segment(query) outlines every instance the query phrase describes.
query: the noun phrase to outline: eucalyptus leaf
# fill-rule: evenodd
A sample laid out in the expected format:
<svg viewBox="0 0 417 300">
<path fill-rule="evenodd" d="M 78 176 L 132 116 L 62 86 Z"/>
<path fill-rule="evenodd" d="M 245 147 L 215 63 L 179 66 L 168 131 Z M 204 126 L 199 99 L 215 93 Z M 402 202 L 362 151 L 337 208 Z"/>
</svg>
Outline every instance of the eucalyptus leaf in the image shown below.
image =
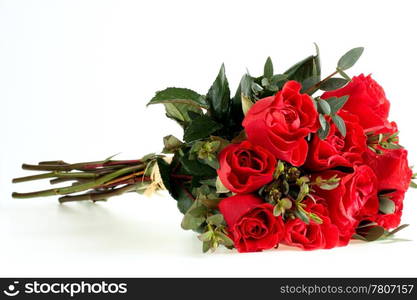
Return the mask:
<svg viewBox="0 0 417 300">
<path fill-rule="evenodd" d="M 322 140 L 325 140 L 327 137 L 329 133 L 330 129 L 330 125 L 326 120 L 325 124 L 325 128 L 320 127 L 317 133 L 319 138 Z"/>
<path fill-rule="evenodd" d="M 364 236 L 365 237 L 367 241 L 373 241 L 377 240 L 382 237 L 385 233 L 385 229 L 383 227 L 379 226 L 374 226 L 368 230 Z"/>
<path fill-rule="evenodd" d="M 326 99 L 326 100 L 329 105 L 331 109 L 331 113 L 334 114 L 335 114 L 344 106 L 347 101 L 349 97 L 347 94 L 346 96 L 338 97 L 333 97 Z"/>
<path fill-rule="evenodd" d="M 320 124 L 322 129 L 325 130 L 327 125 L 327 122 L 324 115 L 323 114 L 319 114 L 319 122 Z"/>
<path fill-rule="evenodd" d="M 321 84 L 320 83 L 319 89 L 323 90 L 324 91 L 330 91 L 335 90 L 341 88 L 347 84 L 348 82 L 349 81 L 344 78 L 331 78 L 329 79 Z"/>
<path fill-rule="evenodd" d="M 300 210 L 297 210 L 294 212 L 296 217 L 303 221 L 304 223 L 308 224 L 310 223 L 310 219 L 309 218 L 304 212 Z"/>
<path fill-rule="evenodd" d="M 332 120 L 334 123 L 336 127 L 342 135 L 344 138 L 346 135 L 346 126 L 344 121 L 340 116 L 336 115 L 332 115 Z"/>
<path fill-rule="evenodd" d="M 362 47 L 358 47 L 350 50 L 342 56 L 338 62 L 338 66 L 337 64 L 338 69 L 345 70 L 349 69 L 350 68 L 355 64 L 362 54 L 364 50 L 364 48 Z"/>
<path fill-rule="evenodd" d="M 379 196 L 379 211 L 385 214 L 391 214 L 395 212 L 395 204 L 392 200 L 387 197 L 385 197 L 381 196 L 380 198 Z"/>
<path fill-rule="evenodd" d="M 318 110 L 321 114 L 330 115 L 331 111 L 332 111 L 330 106 L 328 102 L 322 99 L 318 99 Z"/>
</svg>

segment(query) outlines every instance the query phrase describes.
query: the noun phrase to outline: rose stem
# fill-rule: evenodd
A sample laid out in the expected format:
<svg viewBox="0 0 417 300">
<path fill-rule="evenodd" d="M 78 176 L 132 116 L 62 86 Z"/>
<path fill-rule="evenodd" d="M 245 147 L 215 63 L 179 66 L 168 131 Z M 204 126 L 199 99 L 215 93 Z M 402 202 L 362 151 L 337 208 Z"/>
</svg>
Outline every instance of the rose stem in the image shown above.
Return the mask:
<svg viewBox="0 0 417 300">
<path fill-rule="evenodd" d="M 104 200 L 111 197 L 120 195 L 135 189 L 137 185 L 126 185 L 126 186 L 116 189 L 110 191 L 93 193 L 88 193 L 80 195 L 72 196 L 66 196 L 59 198 L 59 202 L 62 203 L 74 201 L 82 201 L 86 200 L 97 201 Z"/>
<path fill-rule="evenodd" d="M 26 198 L 41 197 L 57 195 L 65 195 L 79 192 L 87 190 L 104 184 L 109 181 L 127 173 L 135 171 L 145 167 L 145 164 L 123 168 L 109 174 L 104 175 L 94 180 L 61 188 L 57 188 L 27 193 L 13 193 L 11 197 L 18 198 L 22 198 L 20 199 Z"/>
<path fill-rule="evenodd" d="M 61 173 L 56 171 L 54 172 L 53 172 L 42 174 L 23 177 L 17 178 L 15 178 L 11 181 L 14 183 L 24 182 L 29 181 L 43 179 L 47 178 L 56 177 L 60 179 L 67 179 L 88 178 L 95 178 L 99 176 L 100 174 L 91 173 L 83 172 L 63 173 Z"/>
<path fill-rule="evenodd" d="M 325 78 L 308 89 L 304 92 L 304 93 L 308 94 L 313 91 L 317 88 L 322 84 L 331 78 L 335 75 L 339 73 L 339 70 L 334 71 L 332 74 L 331 74 Z"/>
<path fill-rule="evenodd" d="M 104 161 L 88 162 L 72 164 L 40 164 L 36 165 L 24 164 L 22 165 L 22 169 L 26 170 L 47 171 L 61 171 L 82 170 L 89 170 L 98 168 L 102 168 L 108 166 L 116 166 L 121 165 L 119 166 L 137 164 L 143 163 L 139 160 L 130 160 L 128 161 Z"/>
</svg>

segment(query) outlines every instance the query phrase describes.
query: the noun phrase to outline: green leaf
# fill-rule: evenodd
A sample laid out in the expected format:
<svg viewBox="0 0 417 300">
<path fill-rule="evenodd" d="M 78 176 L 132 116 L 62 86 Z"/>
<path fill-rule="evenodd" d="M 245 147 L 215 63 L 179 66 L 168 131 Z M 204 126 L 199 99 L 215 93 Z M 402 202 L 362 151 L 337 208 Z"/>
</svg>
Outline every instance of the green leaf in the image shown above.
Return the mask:
<svg viewBox="0 0 417 300">
<path fill-rule="evenodd" d="M 221 243 L 227 247 L 231 247 L 235 245 L 234 244 L 233 240 L 228 237 L 228 236 L 221 232 L 216 232 L 215 235 L 220 239 Z"/>
<path fill-rule="evenodd" d="M 242 94 L 242 110 L 245 116 L 249 110 L 253 105 L 254 104 L 250 98 Z"/>
<path fill-rule="evenodd" d="M 278 204 L 276 204 L 273 209 L 273 215 L 277 217 L 281 215 L 282 211 L 282 209 L 280 205 Z"/>
<path fill-rule="evenodd" d="M 304 93 L 315 85 L 320 82 L 320 75 L 314 75 L 312 76 L 307 78 L 301 82 L 302 87 L 301 92 L 302 93 Z M 319 89 L 317 88 L 315 88 L 308 93 L 310 95 L 311 95 Z"/>
<path fill-rule="evenodd" d="M 175 153 L 183 144 L 179 139 L 172 135 L 168 135 L 163 138 L 164 148 L 162 152 L 165 153 Z"/>
<path fill-rule="evenodd" d="M 202 250 L 204 254 L 205 253 L 208 252 L 211 248 L 211 241 L 207 241 L 203 242 Z"/>
<path fill-rule="evenodd" d="M 345 70 L 349 69 L 350 68 L 355 64 L 362 54 L 364 50 L 364 48 L 362 47 L 358 47 L 350 50 L 342 56 L 338 62 L 338 66 L 337 64 L 338 69 Z"/>
<path fill-rule="evenodd" d="M 272 85 L 275 85 L 279 83 L 279 82 L 286 81 L 288 77 L 288 75 L 284 74 L 275 74 L 277 75 L 273 75 L 270 81 L 271 86 Z"/>
<path fill-rule="evenodd" d="M 176 88 L 172 87 L 161 91 L 158 91 L 154 97 L 149 101 L 147 105 L 162 103 L 163 104 L 169 103 L 180 104 L 184 104 L 197 107 L 198 108 L 208 108 L 207 104 L 204 97 L 196 92 L 192 90 L 184 88 Z"/>
<path fill-rule="evenodd" d="M 199 240 L 203 242 L 207 242 L 211 240 L 214 235 L 212 231 L 207 231 L 202 234 L 198 236 Z"/>
<path fill-rule="evenodd" d="M 188 125 L 191 120 L 189 116 L 189 112 L 191 111 L 197 113 L 201 115 L 203 113 L 202 112 L 201 108 L 200 108 L 186 104 L 172 103 L 166 103 L 164 104 L 166 111 L 166 116 L 171 119 L 173 119 L 179 123 L 180 125 L 184 127 L 188 126 Z"/>
<path fill-rule="evenodd" d="M 333 97 L 326 99 L 326 100 L 329 105 L 331 109 L 331 113 L 334 114 L 335 114 L 344 106 L 347 101 L 349 97 L 350 96 L 343 96 L 341 97 Z"/>
<path fill-rule="evenodd" d="M 321 140 L 325 140 L 327 137 L 329 133 L 330 129 L 330 125 L 326 120 L 325 124 L 325 128 L 319 128 L 318 133 L 317 131 L 318 136 Z"/>
<path fill-rule="evenodd" d="M 327 125 L 327 122 L 324 115 L 323 114 L 319 114 L 319 121 L 322 129 L 325 130 Z"/>
<path fill-rule="evenodd" d="M 213 118 L 219 121 L 225 121 L 229 116 L 230 111 L 231 107 L 231 103 L 229 85 L 225 73 L 225 68 L 223 63 L 219 72 L 206 97 L 206 100 L 208 104 L 210 113 Z"/>
<path fill-rule="evenodd" d="M 185 214 L 181 223 L 181 227 L 185 230 L 196 230 L 204 223 L 205 219 L 204 217 L 195 217 L 190 214 L 186 213 L 188 214 Z"/>
<path fill-rule="evenodd" d="M 379 199 L 379 211 L 380 211 L 385 214 L 391 214 L 395 212 L 395 203 L 390 199 L 388 197 L 380 196 Z"/>
<path fill-rule="evenodd" d="M 318 99 L 318 110 L 321 114 L 330 115 L 331 111 L 331 108 L 328 102 L 322 99 Z"/>
<path fill-rule="evenodd" d="M 185 157 L 181 157 L 180 160 L 181 165 L 188 174 L 197 176 L 208 177 L 213 177 L 217 175 L 217 174 L 216 170 L 209 166 L 200 162 L 197 160 L 190 160 Z"/>
<path fill-rule="evenodd" d="M 331 116 L 334 123 L 337 128 L 344 138 L 346 135 L 346 126 L 344 121 L 340 116 L 336 115 L 333 115 Z"/>
<path fill-rule="evenodd" d="M 222 125 L 216 122 L 209 117 L 204 115 L 191 121 L 190 125 L 185 129 L 184 134 L 184 141 L 188 143 L 197 140 L 208 137 L 211 134 L 223 127 Z"/>
<path fill-rule="evenodd" d="M 198 230 L 201 225 L 206 221 L 207 207 L 206 207 L 198 201 L 196 200 L 185 214 L 182 221 L 181 226 L 183 229 L 188 230 Z"/>
<path fill-rule="evenodd" d="M 412 188 L 417 188 L 417 184 L 413 181 L 410 181 L 409 187 L 410 186 Z"/>
<path fill-rule="evenodd" d="M 273 75 L 274 70 L 273 69 L 273 65 L 272 61 L 270 57 L 268 57 L 265 63 L 264 68 L 264 77 L 267 78 L 271 78 Z"/>
<path fill-rule="evenodd" d="M 348 82 L 349 81 L 344 78 L 331 78 L 329 79 L 321 84 L 320 83 L 319 89 L 323 90 L 324 91 L 330 91 L 335 90 L 341 88 L 347 84 Z"/>
<path fill-rule="evenodd" d="M 370 228 L 364 236 L 365 237 L 367 241 L 373 241 L 377 240 L 382 237 L 385 233 L 385 229 L 383 227 L 379 226 L 375 226 L 371 228 Z"/>
<path fill-rule="evenodd" d="M 344 70 L 338 69 L 337 68 L 338 73 L 345 79 L 349 82 L 350 80 L 351 82 L 351 79 L 348 75 L 348 74 L 343 71 Z"/>
<path fill-rule="evenodd" d="M 216 215 L 211 215 L 211 216 L 207 218 L 207 223 L 218 226 L 223 225 L 225 221 L 224 222 L 224 218 L 222 214 L 214 214 Z"/>
<path fill-rule="evenodd" d="M 305 80 L 313 76 L 319 76 L 319 78 L 321 74 L 320 57 L 319 52 L 317 46 L 316 48 L 317 54 L 310 56 L 294 65 L 283 73 L 288 76 L 287 79 L 290 80 L 295 80 L 301 83 Z"/>
<path fill-rule="evenodd" d="M 221 181 L 219 176 L 217 176 L 216 183 L 216 192 L 220 194 L 225 193 L 231 192 L 224 186 L 224 185 Z"/>
<path fill-rule="evenodd" d="M 310 219 L 309 218 L 304 212 L 300 210 L 297 210 L 294 212 L 296 217 L 303 221 L 304 223 L 308 224 L 310 223 Z"/>
</svg>

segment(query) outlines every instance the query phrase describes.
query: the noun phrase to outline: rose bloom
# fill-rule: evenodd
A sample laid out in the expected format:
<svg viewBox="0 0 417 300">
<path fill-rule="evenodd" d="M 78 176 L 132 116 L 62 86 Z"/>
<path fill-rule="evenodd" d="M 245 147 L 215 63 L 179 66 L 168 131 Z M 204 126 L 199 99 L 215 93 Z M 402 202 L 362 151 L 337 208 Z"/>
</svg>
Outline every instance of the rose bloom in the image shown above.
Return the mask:
<svg viewBox="0 0 417 300">
<path fill-rule="evenodd" d="M 378 180 L 378 193 L 382 194 L 392 200 L 395 205 L 395 211 L 391 214 L 387 214 L 379 213 L 375 220 L 380 225 L 388 229 L 396 227 L 400 224 L 403 204 L 404 195 L 408 188 L 412 177 L 412 172 L 408 164 L 407 154 L 407 150 L 400 148 L 402 149 L 383 150 L 383 154 L 377 154 L 368 150 L 364 155 L 365 161 L 374 171 Z"/>
<path fill-rule="evenodd" d="M 253 145 L 249 141 L 245 141 L 239 144 L 233 144 L 229 145 L 222 150 L 219 155 L 219 159 L 220 167 L 217 171 L 219 177 L 224 186 L 234 193 L 248 193 L 256 190 L 273 180 L 273 175 L 276 164 L 276 158 L 268 151 L 259 146 Z"/>
<path fill-rule="evenodd" d="M 240 252 L 254 252 L 272 248 L 276 246 L 282 239 L 284 232 L 284 226 L 282 218 L 273 216 L 273 205 L 266 203 L 260 198 L 251 194 L 245 194 L 243 195 L 236 195 L 222 200 L 219 204 L 219 209 L 224 217 L 227 224 L 230 236 L 234 243 L 235 248 Z"/>
<path fill-rule="evenodd" d="M 377 195 L 377 178 L 371 168 L 365 165 L 355 166 L 352 173 L 346 173 L 335 170 L 330 170 L 313 175 L 313 180 L 319 176 L 323 179 L 329 179 L 336 174 L 340 179 L 338 187 L 331 190 L 325 190 L 318 187 L 314 188 L 318 196 L 326 200 L 328 206 L 329 216 L 333 223 L 338 227 L 340 235 L 339 246 L 347 245 L 360 221 L 368 219 L 377 215 L 379 207 L 379 203 Z"/>
<path fill-rule="evenodd" d="M 259 100 L 250 109 L 244 119 L 243 124 L 249 140 L 254 144 L 259 145 L 270 151 L 278 159 L 286 161 L 295 166 L 300 166 L 305 162 L 308 150 L 308 145 L 305 138 L 309 133 L 317 131 L 318 127 L 318 115 L 310 96 L 306 94 L 300 94 L 301 85 L 295 81 L 288 81 L 276 95 Z"/>
<path fill-rule="evenodd" d="M 285 230 L 284 243 L 290 246 L 298 247 L 304 250 L 325 249 L 329 249 L 338 245 L 339 239 L 339 231 L 336 225 L 332 224 L 331 220 L 328 215 L 327 205 L 324 199 L 314 196 L 316 202 L 310 199 L 304 202 L 306 205 L 305 210 L 309 212 L 314 213 L 323 220 L 321 225 L 312 220 L 307 224 L 298 218 L 288 220 L 285 224 Z"/>
<path fill-rule="evenodd" d="M 367 150 L 366 137 L 363 129 L 360 125 L 356 116 L 345 111 L 340 111 L 339 114 L 344 120 L 346 125 L 346 135 L 344 138 L 342 135 L 333 123 L 331 122 L 329 133 L 325 140 L 320 139 L 317 134 L 313 136 L 312 140 L 309 146 L 309 153 L 305 165 L 305 167 L 313 171 L 317 171 L 329 169 L 339 166 L 351 167 L 355 164 L 362 162 L 362 155 Z"/>
<path fill-rule="evenodd" d="M 371 78 L 371 75 L 365 76 L 363 74 L 353 77 L 351 81 L 345 86 L 337 90 L 326 92 L 321 96 L 322 99 L 326 99 L 332 97 L 341 97 L 349 94 L 349 98 L 343 108 L 344 109 L 358 116 L 360 125 L 364 128 L 365 131 L 370 131 L 387 123 L 387 120 L 389 112 L 390 104 L 383 89 L 376 81 Z"/>
</svg>

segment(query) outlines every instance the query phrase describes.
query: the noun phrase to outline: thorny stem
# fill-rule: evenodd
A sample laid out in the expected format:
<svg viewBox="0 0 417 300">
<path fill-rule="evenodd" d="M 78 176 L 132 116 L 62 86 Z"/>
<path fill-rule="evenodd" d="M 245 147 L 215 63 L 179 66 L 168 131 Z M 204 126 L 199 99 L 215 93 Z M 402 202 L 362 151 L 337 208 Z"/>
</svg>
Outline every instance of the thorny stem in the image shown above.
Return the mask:
<svg viewBox="0 0 417 300">
<path fill-rule="evenodd" d="M 56 195 L 65 195 L 84 191 L 86 190 L 95 188 L 104 184 L 122 175 L 139 170 L 145 168 L 145 164 L 141 164 L 135 166 L 127 167 L 117 170 L 109 174 L 104 175 L 96 179 L 83 183 L 76 184 L 74 185 L 61 188 L 57 188 L 27 193 L 13 193 L 11 197 L 18 198 L 25 198 L 42 197 Z"/>
<path fill-rule="evenodd" d="M 136 185 L 126 185 L 126 186 L 108 191 L 102 192 L 95 192 L 87 193 L 82 195 L 70 196 L 66 196 L 59 198 L 59 202 L 61 203 L 77 201 L 91 200 L 92 201 L 102 201 L 108 199 L 108 198 L 120 195 L 124 193 L 132 191 L 136 189 Z"/>
</svg>

